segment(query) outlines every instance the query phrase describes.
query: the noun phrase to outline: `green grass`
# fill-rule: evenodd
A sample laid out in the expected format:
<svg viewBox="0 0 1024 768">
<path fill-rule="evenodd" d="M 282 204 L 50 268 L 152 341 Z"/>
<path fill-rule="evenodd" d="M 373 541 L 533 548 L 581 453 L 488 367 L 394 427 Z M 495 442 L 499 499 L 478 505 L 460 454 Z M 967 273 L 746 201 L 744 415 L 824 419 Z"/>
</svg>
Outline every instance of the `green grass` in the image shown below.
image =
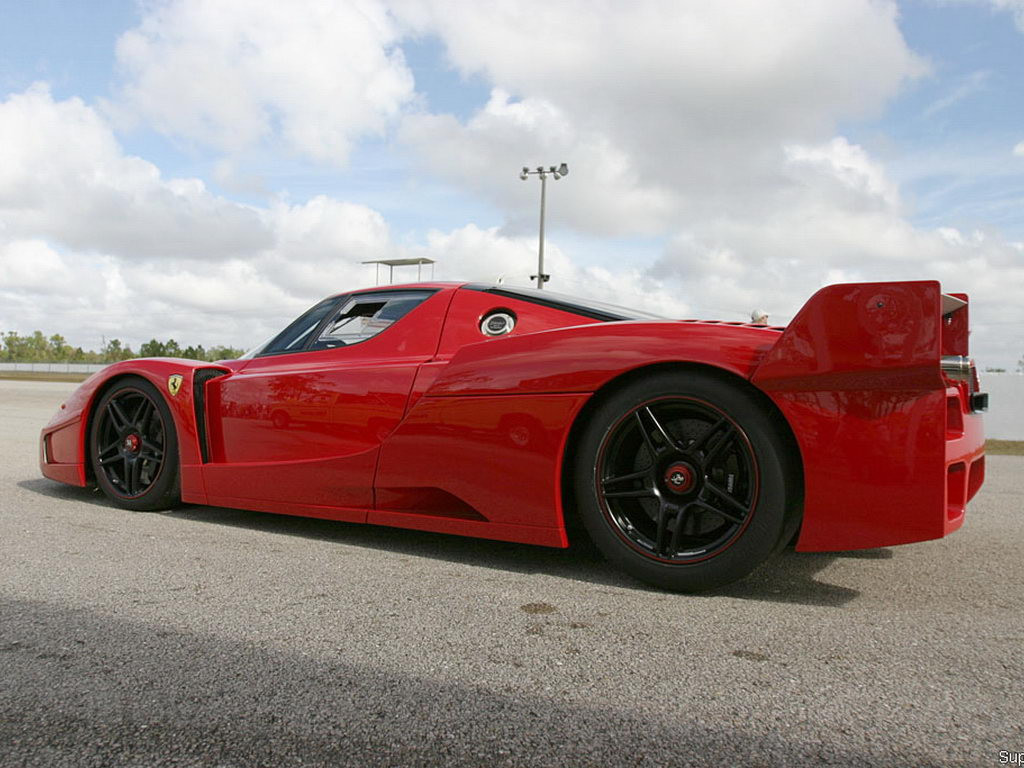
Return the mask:
<svg viewBox="0 0 1024 768">
<path fill-rule="evenodd" d="M 72 382 L 82 382 L 92 374 L 88 373 L 61 373 L 18 371 L 0 371 L 0 379 L 29 381 Z"/>
<path fill-rule="evenodd" d="M 990 439 L 986 441 L 985 449 L 987 454 L 994 455 L 1005 455 L 1024 456 L 1024 441 L 998 440 Z"/>
</svg>

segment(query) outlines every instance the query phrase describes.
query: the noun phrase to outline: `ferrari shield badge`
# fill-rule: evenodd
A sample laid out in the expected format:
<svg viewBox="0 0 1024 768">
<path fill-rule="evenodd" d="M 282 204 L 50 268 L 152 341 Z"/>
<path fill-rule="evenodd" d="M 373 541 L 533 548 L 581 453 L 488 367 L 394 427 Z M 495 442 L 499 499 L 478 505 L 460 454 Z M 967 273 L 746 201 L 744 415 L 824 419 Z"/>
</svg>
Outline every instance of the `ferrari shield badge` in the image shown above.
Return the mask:
<svg viewBox="0 0 1024 768">
<path fill-rule="evenodd" d="M 176 396 L 180 390 L 183 380 L 183 376 L 180 374 L 173 374 L 168 377 L 167 385 L 169 391 L 172 396 Z"/>
</svg>

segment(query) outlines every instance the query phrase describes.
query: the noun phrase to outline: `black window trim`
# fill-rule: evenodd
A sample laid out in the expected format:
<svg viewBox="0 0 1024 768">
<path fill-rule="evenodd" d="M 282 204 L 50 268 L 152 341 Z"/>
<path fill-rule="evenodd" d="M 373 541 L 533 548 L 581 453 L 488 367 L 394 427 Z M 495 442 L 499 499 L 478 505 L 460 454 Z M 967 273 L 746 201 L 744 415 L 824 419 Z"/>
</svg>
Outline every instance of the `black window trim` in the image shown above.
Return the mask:
<svg viewBox="0 0 1024 768">
<path fill-rule="evenodd" d="M 307 340 L 302 347 L 294 349 L 288 349 L 265 352 L 262 351 L 253 356 L 255 359 L 300 353 L 306 351 L 309 344 L 309 338 L 316 338 L 328 319 L 332 317 L 338 308 L 339 304 L 352 294 L 342 294 L 334 297 L 333 303 L 325 313 L 323 317 L 308 336 Z M 289 327 L 306 313 L 303 313 L 297 317 L 276 335 L 271 340 L 268 345 L 274 341 Z M 327 300 L 326 299 L 312 306 L 307 312 Z"/>
<path fill-rule="evenodd" d="M 336 296 L 333 304 L 310 334 L 307 340 L 301 348 L 269 352 L 262 352 L 254 356 L 255 359 L 307 352 L 325 352 L 337 350 L 344 347 L 325 347 L 318 349 L 311 349 L 314 343 L 335 318 L 336 314 L 347 300 L 355 298 L 371 297 L 389 294 L 412 293 L 422 293 L 426 295 L 419 306 L 440 290 L 435 288 L 412 289 L 406 288 L 395 288 L 343 294 Z M 396 322 L 371 338 L 375 338 L 386 332 L 405 317 Z"/>
<path fill-rule="evenodd" d="M 468 289 L 526 302 L 605 322 L 635 320 L 639 318 L 622 314 L 618 314 L 558 299 L 548 298 L 536 295 L 479 283 L 462 286 Z"/>
</svg>

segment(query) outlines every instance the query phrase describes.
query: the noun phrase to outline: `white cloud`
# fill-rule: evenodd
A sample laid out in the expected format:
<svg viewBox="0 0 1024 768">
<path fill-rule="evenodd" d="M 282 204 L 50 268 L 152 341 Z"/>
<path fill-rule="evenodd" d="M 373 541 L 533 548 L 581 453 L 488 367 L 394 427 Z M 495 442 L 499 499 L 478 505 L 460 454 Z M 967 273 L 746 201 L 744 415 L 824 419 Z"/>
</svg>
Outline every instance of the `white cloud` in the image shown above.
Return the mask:
<svg viewBox="0 0 1024 768">
<path fill-rule="evenodd" d="M 554 3 L 511 1 L 461 4 L 455 13 L 448 2 L 406 3 L 397 14 L 419 32 L 439 34 L 454 65 L 466 73 L 480 73 L 499 89 L 520 99 L 536 113 L 532 122 L 524 121 L 520 112 L 501 113 L 491 104 L 467 126 L 450 125 L 448 141 L 437 142 L 437 124 L 428 139 L 417 143 L 436 166 L 458 169 L 456 148 L 473 143 L 477 121 L 485 119 L 488 132 L 502 135 L 501 123 L 520 141 L 522 155 L 537 149 L 554 150 L 568 136 L 562 156 L 537 162 L 567 162 L 581 169 L 586 164 L 575 156 L 573 139 L 586 139 L 629 169 L 634 187 L 662 197 L 669 188 L 691 208 L 734 196 L 738 189 L 773 184 L 781 144 L 816 142 L 830 137 L 837 120 L 873 115 L 911 78 L 924 71 L 924 62 L 910 51 L 899 32 L 894 4 L 853 0 L 810 4 L 788 0 L 693 4 L 657 0 L 596 7 L 584 0 Z M 494 169 L 518 164 L 499 140 L 488 160 Z M 616 200 L 622 189 L 610 184 L 603 195 Z M 606 157 L 588 151 L 586 163 L 601 163 Z M 592 220 L 599 223 L 610 202 Z"/>
<path fill-rule="evenodd" d="M 1024 0 L 959 0 L 962 2 L 981 2 L 989 5 L 995 10 L 1009 12 L 1013 17 L 1017 28 L 1024 33 Z"/>
<path fill-rule="evenodd" d="M 7 238 L 31 238 L 41 234 L 74 250 L 109 253 L 131 258 L 179 257 L 225 259 L 270 244 L 270 235 L 252 209 L 211 195 L 199 179 L 163 179 L 158 168 L 146 161 L 123 153 L 111 129 L 97 112 L 76 98 L 55 102 L 45 84 L 38 84 L 0 103 L 0 218 Z"/>
<path fill-rule="evenodd" d="M 366 283 L 356 259 L 386 256 L 392 247 L 383 217 L 366 207 L 317 197 L 302 206 L 277 202 L 266 208 L 244 206 L 211 194 L 199 179 L 164 179 L 156 165 L 126 154 L 102 116 L 76 98 L 55 102 L 45 85 L 38 84 L 0 104 L 0 325 L 14 330 L 58 329 L 74 342 L 97 348 L 100 335 L 117 335 L 136 344 L 154 335 L 213 343 L 248 344 L 264 337 L 322 294 Z"/>
<path fill-rule="evenodd" d="M 496 228 L 482 229 L 472 224 L 447 233 L 430 232 L 425 245 L 409 249 L 409 255 L 430 257 L 438 261 L 436 278 L 443 279 L 494 282 L 501 280 L 509 285 L 531 286 L 530 275 L 537 271 L 537 242 L 534 236 L 506 236 Z M 558 279 L 550 286 L 556 291 L 617 304 L 625 304 L 670 317 L 683 317 L 690 311 L 688 305 L 638 268 L 626 266 L 618 270 L 582 265 L 575 262 L 553 242 L 545 250 L 545 271 L 556 274 Z"/>
<path fill-rule="evenodd" d="M 824 144 L 815 146 L 793 145 L 785 147 L 785 154 L 790 169 L 797 175 L 801 165 L 808 165 L 819 175 L 816 181 L 833 180 L 840 186 L 850 191 L 852 195 L 846 196 L 847 202 L 856 199 L 879 204 L 892 209 L 898 209 L 900 203 L 898 188 L 886 175 L 883 166 L 871 159 L 862 147 L 850 144 L 846 138 L 839 136 Z"/>
<path fill-rule="evenodd" d="M 1018 30 L 1024 33 L 1024 0 L 933 0 L 937 3 L 947 5 L 982 5 L 987 6 L 992 10 L 996 12 L 1005 12 L 1011 15 Z"/>
<path fill-rule="evenodd" d="M 433 170 L 498 203 L 517 222 L 532 224 L 536 194 L 515 193 L 517 165 L 568 161 L 573 173 L 554 190 L 553 209 L 561 222 L 592 234 L 671 234 L 669 244 L 654 266 L 632 265 L 636 272 L 700 315 L 744 319 L 756 305 L 770 309 L 775 320 L 787 321 L 818 286 L 840 280 L 943 279 L 948 289 L 975 293 L 975 344 L 981 354 L 1003 355 L 1010 342 L 984 325 L 1009 290 L 1024 291 L 1018 251 L 994 233 L 980 235 L 922 230 L 908 222 L 898 187 L 877 159 L 835 132 L 841 120 L 870 118 L 929 65 L 907 47 L 898 27 L 896 5 L 886 2 L 684 4 L 652 1 L 600 8 L 581 2 L 467 4 L 454 14 L 445 2 L 409 2 L 397 15 L 419 32 L 439 35 L 453 64 L 463 72 L 481 74 L 495 86 L 490 102 L 463 124 L 451 116 L 411 116 L 404 121 L 402 136 Z M 985 84 L 987 75 L 979 72 L 950 97 L 961 99 Z"/>
<path fill-rule="evenodd" d="M 975 352 L 1005 361 L 1020 354 L 1004 329 L 1024 324 L 1024 310 L 1009 298 L 1024 293 L 1021 246 L 964 226 L 924 230 L 906 218 L 913 209 L 877 157 L 837 133 L 841 122 L 872 117 L 927 66 L 902 39 L 893 2 L 848 0 L 811 4 L 789 0 L 693 4 L 654 0 L 618 5 L 583 2 L 396 2 L 253 3 L 181 1 L 144 5 L 142 22 L 118 42 L 123 88 L 106 114 L 76 99 L 58 101 L 42 85 L 0 101 L 0 325 L 33 321 L 48 329 L 53 317 L 37 311 L 47 295 L 87 334 L 121 335 L 134 343 L 155 336 L 188 342 L 248 344 L 263 338 L 324 293 L 372 283 L 374 270 L 359 261 L 420 254 L 438 259 L 437 278 L 527 281 L 536 268 L 537 180 L 519 181 L 519 167 L 568 162 L 570 175 L 549 185 L 547 263 L 552 288 L 670 314 L 744 319 L 758 305 L 782 322 L 821 284 L 844 280 L 941 278 L 947 288 L 972 292 Z M 305 201 L 282 198 L 246 165 L 247 149 L 266 143 L 340 166 L 360 140 L 396 128 L 423 168 L 495 206 L 505 222 L 497 227 L 466 221 L 418 241 L 366 205 L 319 195 Z M 225 189 L 270 200 L 262 206 L 242 205 L 211 192 L 200 179 L 169 179 L 151 162 L 125 153 L 103 114 L 136 117 L 175 137 L 223 151 L 213 176 Z M 467 119 L 425 112 L 399 47 L 407 35 L 438 35 L 453 66 L 490 84 L 490 99 Z M 643 235 L 647 254 L 666 244 L 658 260 L 608 259 L 599 268 L 580 244 L 608 236 Z M 419 206 L 414 178 L 395 186 L 394 208 Z M 574 231 L 572 251 L 558 236 L 567 227 Z"/>
<path fill-rule="evenodd" d="M 594 9 L 583 1 L 554 4 L 510 2 L 464 6 L 455 14 L 445 2 L 404 3 L 397 15 L 418 32 L 439 35 L 453 64 L 466 73 L 481 73 L 495 84 L 489 103 L 463 124 L 451 115 L 412 115 L 404 119 L 401 136 L 430 169 L 494 201 L 511 216 L 506 232 L 524 232 L 535 226 L 536 190 L 524 190 L 516 175 L 518 166 L 569 162 L 570 176 L 550 190 L 549 214 L 555 222 L 597 235 L 672 235 L 673 241 L 653 273 L 660 278 L 687 279 L 675 290 L 693 305 L 749 313 L 751 302 L 736 281 L 762 287 L 764 269 L 798 274 L 797 291 L 814 287 L 820 261 L 830 270 L 848 250 L 831 248 L 830 236 L 841 240 L 872 226 L 871 217 L 899 216 L 899 191 L 878 163 L 832 131 L 839 120 L 875 114 L 909 80 L 924 72 L 927 65 L 907 47 L 897 25 L 894 4 L 851 1 L 822 4 L 763 2 L 693 5 L 655 1 Z M 815 238 L 824 247 L 803 264 L 788 246 L 786 260 L 767 266 L 765 241 L 807 236 L 806 219 L 818 216 Z M 715 274 L 708 285 L 694 285 L 688 278 L 696 273 Z M 858 215 L 856 223 L 836 213 L 835 207 Z M 782 233 L 778 222 L 789 221 L 795 229 Z"/>
<path fill-rule="evenodd" d="M 1024 140 L 1016 145 L 1013 149 L 1013 155 L 1024 157 Z"/>
<path fill-rule="evenodd" d="M 229 0 L 211 3 L 203 0 L 176 0 L 147 6 L 141 25 L 121 35 L 116 52 L 126 80 L 116 112 L 139 115 L 166 133 L 207 144 L 232 154 L 274 136 L 293 150 L 318 160 L 345 164 L 354 141 L 364 134 L 381 134 L 413 94 L 413 81 L 397 43 L 394 25 L 384 6 L 375 0 L 327 0 L 323 2 L 287 3 L 270 0 Z"/>
<path fill-rule="evenodd" d="M 946 110 L 966 98 L 983 89 L 991 76 L 991 71 L 985 70 L 979 70 L 961 78 L 958 84 L 942 97 L 934 101 L 925 109 L 923 114 L 925 118 L 930 118 L 941 112 Z"/>
<path fill-rule="evenodd" d="M 374 270 L 361 261 L 412 254 L 429 256 L 441 262 L 438 278 L 495 280 L 503 273 L 510 282 L 525 284 L 535 264 L 536 236 L 510 237 L 471 224 L 449 233 L 432 232 L 423 245 L 397 245 L 382 214 L 368 207 L 319 195 L 300 205 L 277 200 L 266 207 L 243 206 L 210 194 L 199 179 L 164 179 L 156 165 L 126 154 L 101 115 L 77 99 L 55 101 L 45 86 L 37 85 L 0 103 L 0 329 L 60 331 L 74 344 L 98 349 L 101 337 L 118 337 L 135 346 L 153 336 L 190 343 L 250 345 L 268 336 L 305 307 L 326 294 L 371 284 Z M 558 271 L 561 289 L 610 300 L 620 298 L 620 289 L 648 294 L 653 311 L 683 308 L 633 268 L 618 272 L 577 266 L 551 242 L 548 263 Z"/>
<path fill-rule="evenodd" d="M 972 295 L 973 351 L 984 363 L 1005 362 L 1015 355 L 1018 340 L 1006 332 L 1008 324 L 1024 325 L 1024 311 L 1005 297 L 1024 294 L 1024 265 L 1019 244 L 1008 242 L 993 233 L 961 231 L 950 226 L 928 231 L 915 227 L 903 217 L 897 189 L 861 148 L 840 137 L 822 145 L 789 148 L 778 191 L 765 197 L 757 217 L 746 218 L 725 214 L 689 225 L 670 245 L 651 273 L 669 285 L 679 284 L 701 314 L 726 315 L 737 320 L 756 305 L 767 308 L 774 322 L 787 322 L 816 288 L 833 282 L 938 279 L 947 291 L 964 291 Z"/>
<path fill-rule="evenodd" d="M 119 300 L 124 296 L 114 263 L 110 259 L 94 255 L 62 253 L 42 239 L 6 239 L 0 230 L 0 331 L 16 330 L 24 334 L 38 329 L 48 334 L 61 333 L 75 345 L 83 345 L 87 348 L 100 348 L 102 335 L 115 336 L 128 316 L 113 318 L 107 309 L 117 309 Z"/>
<path fill-rule="evenodd" d="M 315 297 L 328 292 L 338 292 L 366 285 L 372 271 L 361 263 L 368 260 L 395 257 L 397 250 L 383 217 L 377 211 L 363 206 L 319 196 L 302 205 L 274 204 L 262 215 L 275 233 L 276 242 L 272 249 L 260 255 L 261 269 L 265 275 L 274 275 L 276 283 L 293 295 Z"/>
<path fill-rule="evenodd" d="M 511 212 L 513 231 L 536 228 L 538 194 L 536 177 L 531 177 L 527 188 L 519 178 L 520 167 L 569 163 L 570 174 L 563 183 L 548 179 L 552 201 L 550 212 L 556 222 L 603 235 L 648 234 L 663 231 L 675 206 L 672 190 L 655 183 L 642 184 L 630 158 L 599 131 L 580 132 L 560 109 L 538 98 L 513 102 L 505 91 L 495 88 L 487 105 L 463 126 L 451 115 L 415 114 L 404 119 L 401 137 L 416 150 L 426 168 L 496 202 L 502 209 Z"/>
</svg>

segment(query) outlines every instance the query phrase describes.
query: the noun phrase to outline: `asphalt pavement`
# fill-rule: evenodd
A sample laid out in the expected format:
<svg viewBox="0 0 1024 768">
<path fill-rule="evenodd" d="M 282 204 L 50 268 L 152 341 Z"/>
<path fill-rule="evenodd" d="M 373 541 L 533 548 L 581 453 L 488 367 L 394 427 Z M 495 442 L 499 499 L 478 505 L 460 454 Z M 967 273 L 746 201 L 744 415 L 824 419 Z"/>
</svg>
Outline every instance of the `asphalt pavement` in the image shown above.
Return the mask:
<svg viewBox="0 0 1024 768">
<path fill-rule="evenodd" d="M 192 505 L 170 513 L 130 513 L 114 508 L 96 491 L 66 487 L 41 478 L 36 465 L 38 430 L 75 385 L 0 380 L 0 766 L 555 766 L 796 765 L 997 766 L 1002 752 L 1024 753 L 1024 457 L 989 456 L 987 482 L 959 532 L 941 541 L 840 555 L 784 553 L 743 582 L 710 595 L 683 596 L 651 590 L 614 571 L 585 543 L 566 551 Z"/>
</svg>

